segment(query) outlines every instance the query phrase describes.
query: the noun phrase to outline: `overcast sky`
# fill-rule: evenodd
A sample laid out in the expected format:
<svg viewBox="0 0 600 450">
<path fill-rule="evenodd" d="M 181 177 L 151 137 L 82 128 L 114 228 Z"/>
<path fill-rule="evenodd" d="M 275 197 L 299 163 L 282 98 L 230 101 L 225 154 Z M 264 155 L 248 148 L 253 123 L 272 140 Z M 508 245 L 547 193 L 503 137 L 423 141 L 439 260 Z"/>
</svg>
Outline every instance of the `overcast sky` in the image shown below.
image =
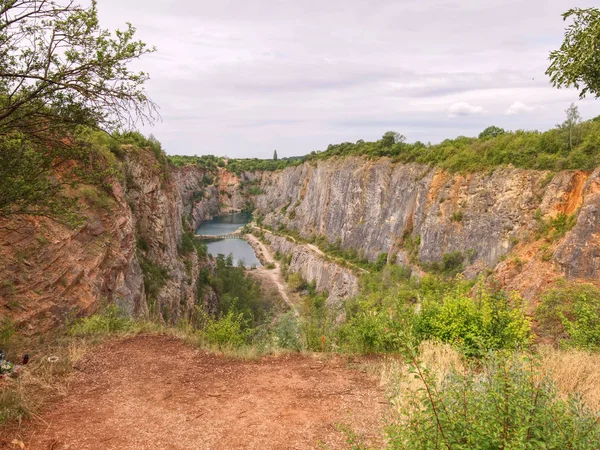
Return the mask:
<svg viewBox="0 0 600 450">
<path fill-rule="evenodd" d="M 401 132 L 412 142 L 416 140 L 435 143 L 449 137 L 476 135 L 491 123 L 509 129 L 547 129 L 564 120 L 564 109 L 576 101 L 585 120 L 600 114 L 600 100 L 578 101 L 577 91 L 552 89 L 545 74 L 549 50 L 559 48 L 566 27 L 560 15 L 571 7 L 593 6 L 594 1 L 548 0 L 197 0 L 98 0 L 102 26 L 110 28 L 122 27 L 127 20 L 137 27 L 139 38 L 159 49 L 134 65 L 150 73 L 147 91 L 161 108 L 162 121 L 141 131 L 154 134 L 170 154 L 212 154 L 236 157 L 271 157 L 275 148 L 280 156 L 300 155 L 326 148 L 329 143 L 377 139 L 387 130 Z"/>
</svg>

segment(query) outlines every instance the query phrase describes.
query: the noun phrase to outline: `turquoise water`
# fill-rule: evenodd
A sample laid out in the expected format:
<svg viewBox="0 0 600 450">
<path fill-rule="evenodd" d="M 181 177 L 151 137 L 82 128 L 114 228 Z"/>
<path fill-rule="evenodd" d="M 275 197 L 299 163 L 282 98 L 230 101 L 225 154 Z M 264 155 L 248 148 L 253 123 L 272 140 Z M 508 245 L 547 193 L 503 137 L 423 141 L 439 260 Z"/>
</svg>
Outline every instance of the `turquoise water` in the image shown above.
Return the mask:
<svg viewBox="0 0 600 450">
<path fill-rule="evenodd" d="M 234 264 L 237 265 L 242 262 L 244 266 L 248 267 L 261 265 L 253 249 L 245 240 L 237 239 L 220 239 L 216 240 L 207 241 L 208 252 L 215 257 L 219 254 L 227 255 L 232 254 L 234 260 Z M 209 221 L 203 222 L 196 231 L 197 234 L 204 235 L 222 235 L 231 234 L 239 228 L 252 221 L 252 215 L 248 213 L 239 213 L 216 217 Z"/>
</svg>

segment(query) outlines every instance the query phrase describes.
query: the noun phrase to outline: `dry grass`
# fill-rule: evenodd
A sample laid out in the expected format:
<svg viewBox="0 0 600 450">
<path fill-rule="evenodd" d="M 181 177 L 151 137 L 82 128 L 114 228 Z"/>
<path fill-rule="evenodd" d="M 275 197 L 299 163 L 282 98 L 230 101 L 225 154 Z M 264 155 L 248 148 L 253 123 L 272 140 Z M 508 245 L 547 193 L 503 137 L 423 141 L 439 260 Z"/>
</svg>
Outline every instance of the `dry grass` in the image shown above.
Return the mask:
<svg viewBox="0 0 600 450">
<path fill-rule="evenodd" d="M 42 405 L 51 400 L 66 395 L 67 389 L 68 375 L 72 372 L 74 364 L 88 351 L 92 344 L 84 340 L 76 340 L 68 342 L 59 342 L 51 346 L 44 345 L 36 349 L 33 357 L 19 378 L 13 379 L 9 378 L 0 383 L 0 424 L 9 421 L 20 421 L 28 417 L 35 417 L 35 413 Z M 47 359 L 52 356 L 58 358 L 56 362 L 51 362 Z"/>
<path fill-rule="evenodd" d="M 600 353 L 595 353 L 578 350 L 558 350 L 547 347 L 541 349 L 541 367 L 542 371 L 553 379 L 557 386 L 561 394 L 568 395 L 580 394 L 583 400 L 588 407 L 596 411 L 600 411 Z"/>
<path fill-rule="evenodd" d="M 424 387 L 423 382 L 410 372 L 410 367 L 405 362 L 403 358 L 389 358 L 381 365 L 380 374 L 381 384 L 386 391 L 393 410 L 398 411 L 406 408 L 416 392 Z M 440 383 L 452 370 L 462 370 L 464 366 L 460 354 L 449 345 L 431 341 L 423 341 L 419 347 L 419 355 L 418 359 L 422 367 L 428 371 Z"/>
</svg>

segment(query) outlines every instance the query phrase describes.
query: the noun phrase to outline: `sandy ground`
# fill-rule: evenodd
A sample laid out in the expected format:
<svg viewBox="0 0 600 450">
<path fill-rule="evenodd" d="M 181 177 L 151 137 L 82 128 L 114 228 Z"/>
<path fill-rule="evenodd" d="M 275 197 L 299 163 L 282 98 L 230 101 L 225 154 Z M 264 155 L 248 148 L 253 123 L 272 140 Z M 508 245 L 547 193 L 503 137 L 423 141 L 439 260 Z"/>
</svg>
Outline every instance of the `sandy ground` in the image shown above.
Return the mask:
<svg viewBox="0 0 600 450">
<path fill-rule="evenodd" d="M 67 396 L 44 411 L 37 421 L 23 424 L 21 429 L 1 433 L 0 448 L 19 448 L 9 443 L 15 438 L 22 439 L 26 449 L 104 449 L 108 450 L 149 449 L 349 449 L 345 434 L 339 431 L 339 424 L 347 425 L 364 437 L 364 441 L 375 448 L 382 448 L 381 433 L 386 406 L 382 391 L 375 380 L 361 372 L 347 367 L 343 359 L 320 360 L 315 357 L 302 355 L 273 356 L 254 361 L 237 360 L 200 351 L 174 338 L 155 336 L 140 336 L 103 344 L 82 360 L 70 384 Z"/>
<path fill-rule="evenodd" d="M 282 276 L 279 262 L 275 259 L 273 254 L 269 250 L 258 238 L 251 234 L 246 234 L 245 238 L 255 251 L 263 266 L 250 271 L 251 275 L 255 276 L 275 286 L 280 296 L 290 307 L 298 317 L 298 312 L 296 304 L 298 300 L 289 290 Z M 275 264 L 275 268 L 269 270 L 264 266 L 269 263 Z"/>
</svg>

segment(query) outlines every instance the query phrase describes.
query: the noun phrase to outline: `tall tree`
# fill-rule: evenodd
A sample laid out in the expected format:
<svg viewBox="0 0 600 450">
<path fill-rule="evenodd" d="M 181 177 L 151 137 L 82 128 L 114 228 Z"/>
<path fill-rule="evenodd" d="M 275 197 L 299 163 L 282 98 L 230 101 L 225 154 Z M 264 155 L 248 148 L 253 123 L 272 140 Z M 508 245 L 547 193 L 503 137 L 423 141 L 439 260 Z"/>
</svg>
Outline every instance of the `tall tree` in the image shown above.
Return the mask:
<svg viewBox="0 0 600 450">
<path fill-rule="evenodd" d="M 596 8 L 582 9 L 577 8 L 569 10 L 563 14 L 563 20 L 573 19 L 572 23 L 566 28 L 564 41 L 559 50 L 552 51 L 549 58 L 551 63 L 546 72 L 550 76 L 553 86 L 560 88 L 573 86 L 580 91 L 580 98 L 585 97 L 588 93 L 600 98 L 600 10 Z"/>
<path fill-rule="evenodd" d="M 495 126 L 492 126 L 488 127 L 479 134 L 478 138 L 481 139 L 493 138 L 506 133 L 506 131 L 502 128 Z"/>
<path fill-rule="evenodd" d="M 568 130 L 569 142 L 569 151 L 573 151 L 573 144 L 577 137 L 577 125 L 581 123 L 581 117 L 579 113 L 578 108 L 573 102 L 565 112 L 567 117 L 565 121 L 562 125 L 564 129 Z"/>
<path fill-rule="evenodd" d="M 128 23 L 126 30 L 111 32 L 101 28 L 98 21 L 96 0 L 84 7 L 71 0 L 0 0 L 0 162 L 0 218 L 16 214 L 62 215 L 72 202 L 59 196 L 63 184 L 71 184 L 81 179 L 86 172 L 78 169 L 95 159 L 77 139 L 80 126 L 90 126 L 109 131 L 119 128 L 133 128 L 139 121 L 152 123 L 156 116 L 156 107 L 146 94 L 143 86 L 149 76 L 143 72 L 133 72 L 127 67 L 130 62 L 154 50 L 142 42 L 134 39 L 135 29 Z M 53 176 L 58 170 L 61 176 Z"/>
</svg>

